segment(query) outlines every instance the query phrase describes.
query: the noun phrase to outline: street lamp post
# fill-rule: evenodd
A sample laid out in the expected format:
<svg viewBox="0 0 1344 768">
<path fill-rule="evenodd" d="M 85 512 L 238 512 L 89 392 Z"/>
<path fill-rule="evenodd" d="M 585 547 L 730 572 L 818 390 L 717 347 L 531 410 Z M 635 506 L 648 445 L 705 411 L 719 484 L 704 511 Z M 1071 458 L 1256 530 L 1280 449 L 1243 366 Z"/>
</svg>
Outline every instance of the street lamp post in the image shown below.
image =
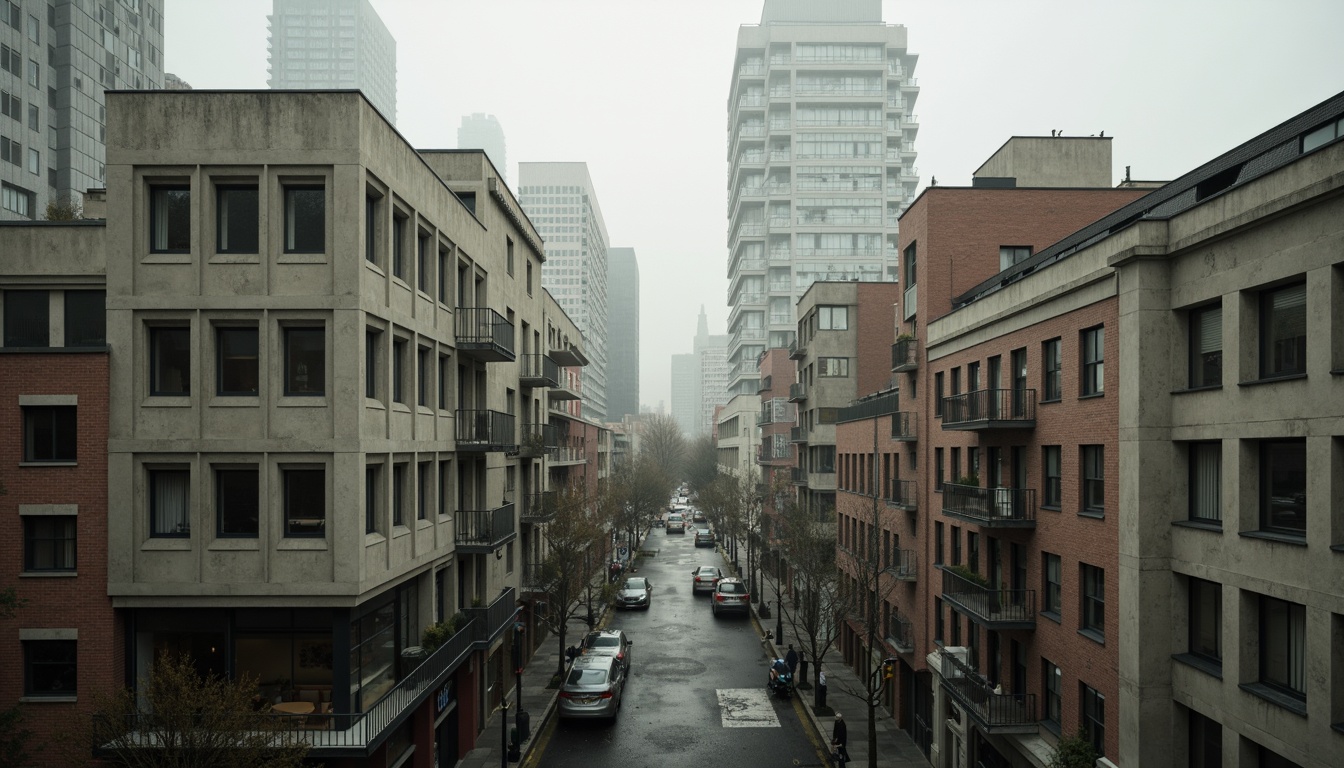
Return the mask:
<svg viewBox="0 0 1344 768">
<path fill-rule="evenodd" d="M 780 551 L 776 551 L 775 555 L 776 559 L 776 604 L 777 608 L 776 615 L 775 641 L 777 645 L 783 645 L 782 620 L 782 598 L 781 594 L 782 574 L 782 556 Z"/>
</svg>

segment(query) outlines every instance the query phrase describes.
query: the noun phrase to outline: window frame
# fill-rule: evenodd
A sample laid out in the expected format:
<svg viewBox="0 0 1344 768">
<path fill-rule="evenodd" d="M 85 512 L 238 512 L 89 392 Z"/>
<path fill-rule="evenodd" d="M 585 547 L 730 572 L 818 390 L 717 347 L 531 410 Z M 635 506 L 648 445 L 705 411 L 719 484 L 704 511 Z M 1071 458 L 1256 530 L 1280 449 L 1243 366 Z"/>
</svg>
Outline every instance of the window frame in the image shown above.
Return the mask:
<svg viewBox="0 0 1344 768">
<path fill-rule="evenodd" d="M 1105 755 L 1105 695 L 1080 680 L 1080 729 L 1100 757 Z"/>
<path fill-rule="evenodd" d="M 326 337 L 325 326 L 296 325 L 282 327 L 284 362 L 284 370 L 283 395 L 289 397 L 324 397 L 326 393 L 325 385 Z M 296 350 L 296 343 L 305 339 L 310 340 L 316 339 L 318 343 L 316 350 Z M 316 388 L 302 389 L 297 387 L 301 375 L 307 380 L 316 379 Z M 316 372 L 307 370 L 303 358 L 297 357 L 302 352 L 317 358 L 311 361 Z"/>
<path fill-rule="evenodd" d="M 190 183 L 152 183 L 149 188 L 149 244 L 151 253 L 190 253 L 192 236 L 191 213 L 192 196 Z M 174 217 L 186 215 L 185 233 L 178 230 L 183 225 Z M 172 198 L 177 195 L 183 195 L 182 201 L 175 203 Z M 184 247 L 178 238 L 185 234 L 186 241 Z M 179 206 L 185 210 L 176 210 Z"/>
<path fill-rule="evenodd" d="M 185 539 L 192 537 L 192 488 L 190 467 L 182 464 L 152 466 L 146 467 L 146 498 L 148 505 L 148 533 L 150 538 L 170 539 L 174 538 Z M 165 502 L 160 496 L 160 478 L 165 480 L 172 478 L 181 481 L 184 506 L 179 520 L 169 528 L 166 517 L 167 510 L 162 506 Z"/>
<path fill-rule="evenodd" d="M 1080 372 L 1080 396 L 1085 398 L 1104 395 L 1105 353 L 1105 325 L 1098 325 L 1081 331 L 1080 357 L 1081 361 Z"/>
<path fill-rule="evenodd" d="M 1223 349 L 1222 326 L 1222 304 L 1218 303 L 1191 309 L 1188 313 L 1188 377 L 1187 388 L 1192 389 L 1208 389 L 1222 387 L 1222 353 Z M 1209 328 L 1213 320 L 1216 320 L 1216 329 Z M 1216 349 L 1207 348 L 1211 343 L 1216 345 Z"/>
<path fill-rule="evenodd" d="M 1105 445 L 1082 445 L 1080 451 L 1081 499 L 1080 514 L 1098 517 L 1104 515 L 1105 505 Z"/>
<path fill-rule="evenodd" d="M 1258 654 L 1257 664 L 1260 684 L 1298 700 L 1306 702 L 1306 653 L 1307 647 L 1305 605 L 1283 600 L 1262 594 L 1258 596 Z M 1284 644 L 1287 655 L 1283 660 L 1282 679 L 1277 679 L 1268 667 L 1275 666 L 1268 658 L 1267 650 L 1270 625 L 1273 620 L 1270 616 L 1271 610 L 1280 605 L 1285 609 L 1283 630 L 1287 633 Z M 1299 628 L 1297 642 L 1294 643 L 1292 626 L 1295 622 Z M 1297 646 L 1297 662 L 1292 659 L 1292 646 Z M 1296 687 L 1292 679 L 1294 675 L 1300 678 L 1300 688 Z M 1289 667 L 1297 667 L 1296 671 Z"/>
<path fill-rule="evenodd" d="M 1305 538 L 1307 529 L 1307 514 L 1309 507 L 1306 496 L 1308 460 L 1306 438 L 1287 438 L 1283 439 L 1268 439 L 1259 441 L 1259 531 L 1297 538 Z M 1285 490 L 1280 486 L 1275 488 L 1273 479 L 1276 469 L 1271 455 L 1291 448 L 1291 454 L 1301 454 L 1300 464 L 1302 477 L 1300 494 L 1286 496 L 1282 493 L 1275 495 L 1275 490 Z M 1291 503 L 1286 505 L 1281 503 L 1277 506 L 1301 507 L 1302 526 L 1282 525 L 1275 521 L 1283 516 L 1276 511 L 1275 499 L 1291 499 Z M 1287 471 L 1292 472 L 1294 468 L 1288 467 Z M 1280 453 L 1280 460 L 1286 458 Z"/>
<path fill-rule="evenodd" d="M 246 539 L 259 537 L 261 513 L 260 492 L 260 469 L 256 464 L 219 464 L 213 466 L 214 484 L 216 534 L 217 538 L 233 538 Z M 244 515 L 245 524 L 237 529 L 226 523 L 226 518 L 234 518 L 229 501 L 230 497 L 245 504 L 244 495 L 234 495 L 249 490 L 246 486 L 237 490 L 231 486 L 232 478 L 251 476 L 251 508 L 240 510 Z M 248 511 L 252 512 L 250 526 L 246 525 Z M 224 481 L 226 477 L 231 478 L 229 482 Z"/>
<path fill-rule="evenodd" d="M 1042 658 L 1043 690 L 1043 702 L 1042 721 L 1049 729 L 1058 734 L 1062 726 L 1062 669 L 1047 659 Z"/>
<path fill-rule="evenodd" d="M 283 184 L 284 253 L 301 254 L 320 254 L 326 252 L 326 185 L 321 183 L 306 182 Z M 302 213 L 313 213 L 304 210 L 314 205 L 313 201 L 304 202 L 301 197 L 317 193 L 319 200 L 316 209 L 320 214 L 316 222 L 299 220 Z M 300 237 L 306 233 L 307 237 Z"/>
<path fill-rule="evenodd" d="M 107 346 L 106 333 L 106 290 L 64 290 L 63 295 L 64 318 L 63 345 L 67 348 L 103 348 Z M 95 296 L 98 300 L 92 303 Z M 81 302 L 92 302 L 86 305 Z"/>
<path fill-rule="evenodd" d="M 406 496 L 408 473 L 408 462 L 402 461 L 393 463 L 391 484 L 392 500 L 392 526 L 397 527 L 406 527 Z"/>
<path fill-rule="evenodd" d="M 849 305 L 822 305 L 817 307 L 817 316 L 818 330 L 832 330 L 843 331 L 849 329 L 848 316 Z"/>
<path fill-rule="evenodd" d="M 1080 563 L 1079 585 L 1080 613 L 1080 633 L 1093 637 L 1099 641 L 1103 641 L 1105 636 L 1105 582 L 1104 569 L 1087 563 Z"/>
<path fill-rule="evenodd" d="M 848 378 L 850 374 L 849 358 L 843 356 L 817 357 L 817 378 Z"/>
<path fill-rule="evenodd" d="M 149 327 L 149 390 L 148 394 L 153 397 L 168 396 L 191 396 L 191 330 L 190 325 L 155 325 Z M 180 334 L 185 344 L 185 359 L 182 366 L 184 383 L 180 389 L 169 389 L 164 387 L 164 342 L 169 334 Z"/>
<path fill-rule="evenodd" d="M 1190 576 L 1187 580 L 1187 653 L 1215 664 L 1221 667 L 1223 659 L 1221 630 L 1223 618 L 1222 595 L 1222 584 Z M 1207 630 L 1211 627 L 1213 631 L 1210 637 Z M 1212 641 L 1212 648 L 1208 646 L 1208 641 Z"/>
<path fill-rule="evenodd" d="M 392 239 L 392 276 L 406 282 L 406 245 L 408 238 L 408 230 L 410 226 L 411 216 L 394 207 L 393 214 Z"/>
<path fill-rule="evenodd" d="M 365 490 L 364 507 L 365 535 L 379 533 L 378 521 L 379 493 L 381 485 L 381 478 L 383 465 L 379 463 L 366 464 L 365 477 Z"/>
<path fill-rule="evenodd" d="M 23 652 L 23 698 L 75 698 L 78 694 L 78 654 L 77 639 L 45 639 L 43 640 L 22 640 Z M 35 684 L 40 677 L 46 677 L 51 673 L 47 670 L 58 670 L 54 673 L 61 679 L 71 681 L 72 685 L 67 689 L 62 686 L 37 688 Z M 36 659 L 38 650 L 44 650 L 63 657 L 51 659 Z"/>
<path fill-rule="evenodd" d="M 407 363 L 407 351 L 410 343 L 408 338 L 393 336 L 391 371 L 392 375 L 392 387 L 391 398 L 392 402 L 407 405 L 405 381 L 405 367 Z"/>
<path fill-rule="evenodd" d="M 382 356 L 380 352 L 382 345 L 382 330 L 366 325 L 365 342 L 365 384 L 364 393 L 366 398 L 378 400 L 380 391 L 379 382 L 379 362 Z"/>
<path fill-rule="evenodd" d="M 25 405 L 21 407 L 24 426 L 23 464 L 51 464 L 67 465 L 78 463 L 78 405 Z M 45 433 L 46 442 L 50 442 L 50 450 L 39 456 L 39 441 Z M 50 421 L 39 425 L 38 421 Z M 46 431 L 39 434 L 39 429 Z"/>
<path fill-rule="evenodd" d="M 1188 443 L 1186 451 L 1188 467 L 1187 474 L 1188 491 L 1187 496 L 1187 521 L 1222 527 L 1221 484 L 1222 445 L 1220 441 L 1199 441 Z M 1215 477 L 1211 479 L 1201 478 L 1202 469 L 1207 471 L 1208 467 L 1202 467 L 1202 457 L 1210 453 L 1216 461 L 1211 462 Z M 1205 499 L 1201 493 L 1202 488 L 1207 489 L 1213 493 L 1212 501 Z M 1200 509 L 1210 510 L 1212 514 L 1201 514 Z"/>
<path fill-rule="evenodd" d="M 1062 340 L 1059 336 L 1042 343 L 1042 385 L 1043 393 L 1042 402 L 1056 402 L 1062 400 Z"/>
<path fill-rule="evenodd" d="M 261 344 L 259 328 L 255 325 L 217 325 L 215 329 L 216 352 L 215 357 L 216 368 L 215 395 L 221 397 L 258 397 L 260 393 L 260 381 L 261 369 L 260 362 Z M 252 380 L 255 386 L 252 390 L 230 388 L 233 383 L 245 383 L 246 374 L 250 371 L 245 361 L 249 359 L 247 355 L 249 351 L 253 352 L 251 367 Z M 231 349 L 228 340 L 236 338 L 245 342 L 249 337 L 252 342 L 251 348 Z"/>
<path fill-rule="evenodd" d="M 1054 445 L 1042 446 L 1042 450 L 1043 508 L 1058 510 L 1062 508 L 1062 446 Z M 1052 456 L 1054 466 L 1052 467 Z"/>
<path fill-rule="evenodd" d="M 23 573 L 71 573 L 77 571 L 78 557 L 78 519 L 76 515 L 22 515 L 24 555 Z M 51 565 L 38 565 L 45 561 Z"/>
<path fill-rule="evenodd" d="M 322 466 L 283 466 L 280 468 L 282 479 L 284 538 L 325 538 L 327 533 L 328 508 L 326 494 L 326 468 Z M 304 506 L 301 502 L 307 500 L 311 505 L 314 499 L 320 499 L 322 513 L 320 518 L 309 516 L 305 517 L 297 514 Z M 309 483 L 316 482 L 318 486 L 316 494 L 312 488 L 308 488 L 308 493 L 302 493 L 306 489 L 300 486 L 299 478 L 305 478 Z M 295 527 L 305 521 L 319 521 L 311 527 L 317 530 L 306 531 Z"/>
<path fill-rule="evenodd" d="M 1307 341 L 1306 337 L 1307 319 L 1307 301 L 1305 280 L 1261 290 L 1259 297 L 1259 373 L 1262 380 L 1299 376 L 1307 374 Z M 1300 305 L 1302 332 L 1300 336 L 1289 337 L 1280 341 L 1294 340 L 1292 355 L 1295 364 L 1290 367 L 1285 364 L 1281 366 L 1271 364 L 1275 359 L 1271 347 L 1270 331 L 1275 322 L 1274 303 L 1275 297 L 1299 290 L 1303 293 Z"/>
<path fill-rule="evenodd" d="M 1057 554 L 1042 552 L 1042 571 L 1044 602 L 1042 613 L 1058 621 L 1062 621 L 1062 557 Z"/>
<path fill-rule="evenodd" d="M 216 202 L 216 252 L 235 254 L 258 254 L 260 250 L 260 197 L 258 184 L 234 183 L 216 184 L 215 190 Z M 250 193 L 252 198 L 250 209 L 245 207 L 240 215 L 246 218 L 246 214 L 251 213 L 251 240 L 236 246 L 229 243 L 230 235 L 241 234 L 230 229 L 228 220 L 231 215 L 230 202 L 235 195 Z M 239 230 L 245 230 L 246 226 L 240 226 Z"/>
<path fill-rule="evenodd" d="M 50 312 L 51 296 L 49 290 L 3 290 L 4 306 L 4 347 L 14 349 L 46 349 L 52 347 L 50 331 Z"/>
</svg>

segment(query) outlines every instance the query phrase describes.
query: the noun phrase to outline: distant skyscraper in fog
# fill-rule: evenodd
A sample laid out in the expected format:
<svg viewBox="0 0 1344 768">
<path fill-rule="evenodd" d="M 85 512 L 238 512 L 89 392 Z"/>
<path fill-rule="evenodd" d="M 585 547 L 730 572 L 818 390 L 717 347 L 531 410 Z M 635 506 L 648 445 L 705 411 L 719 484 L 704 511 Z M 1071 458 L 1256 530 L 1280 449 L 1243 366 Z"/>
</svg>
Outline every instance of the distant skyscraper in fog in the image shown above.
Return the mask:
<svg viewBox="0 0 1344 768">
<path fill-rule="evenodd" d="M 699 317 L 692 353 L 671 355 L 672 414 L 688 438 L 692 439 L 710 434 L 715 407 L 726 404 L 729 398 L 726 391 L 728 382 L 727 347 L 729 336 L 709 334 L 706 314 L 702 305 Z"/>
<path fill-rule="evenodd" d="M 397 105 L 396 64 L 396 41 L 368 0 L 274 0 L 270 23 L 269 86 L 273 89 L 327 90 L 332 89 L 359 89 L 387 120 L 395 125 Z"/>
<path fill-rule="evenodd" d="M 509 184 L 509 170 L 507 165 L 506 144 L 503 129 L 495 116 L 482 113 L 474 113 L 462 117 L 457 137 L 458 148 L 467 149 L 483 149 L 498 171 L 503 175 L 505 183 Z"/>
<path fill-rule="evenodd" d="M 620 421 L 625 415 L 639 415 L 640 403 L 640 297 L 639 270 L 635 249 L 611 247 L 608 251 L 608 337 L 607 422 Z"/>
</svg>

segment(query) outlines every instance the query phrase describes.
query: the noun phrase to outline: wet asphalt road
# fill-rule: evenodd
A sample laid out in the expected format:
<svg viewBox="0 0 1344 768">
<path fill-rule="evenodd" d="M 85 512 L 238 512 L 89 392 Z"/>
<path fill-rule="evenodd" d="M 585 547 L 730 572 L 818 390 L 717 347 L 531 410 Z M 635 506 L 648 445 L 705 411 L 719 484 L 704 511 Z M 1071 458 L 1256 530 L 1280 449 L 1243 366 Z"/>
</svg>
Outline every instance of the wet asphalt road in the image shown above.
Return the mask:
<svg viewBox="0 0 1344 768">
<path fill-rule="evenodd" d="M 823 765 L 794 702 L 765 696 L 767 660 L 758 634 L 748 617 L 710 615 L 708 593 L 692 594 L 691 571 L 699 565 L 724 565 L 722 555 L 715 549 L 694 547 L 694 534 L 667 534 L 655 527 L 645 548 L 658 550 L 657 556 L 642 558 L 639 575 L 647 576 L 654 588 L 650 610 L 616 612 L 608 625 L 625 630 L 633 642 L 631 671 L 617 722 L 550 719 L 528 764 L 545 768 L 643 768 L 705 766 L 730 766 L 734 768 L 776 768 Z"/>
</svg>

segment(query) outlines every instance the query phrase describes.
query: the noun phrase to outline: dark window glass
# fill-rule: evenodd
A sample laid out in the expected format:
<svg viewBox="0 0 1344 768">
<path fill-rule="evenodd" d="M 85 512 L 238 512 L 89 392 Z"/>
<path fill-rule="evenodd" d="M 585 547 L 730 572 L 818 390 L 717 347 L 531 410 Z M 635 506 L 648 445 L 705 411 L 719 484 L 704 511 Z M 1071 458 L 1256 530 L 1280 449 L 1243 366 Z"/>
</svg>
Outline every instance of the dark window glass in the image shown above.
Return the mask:
<svg viewBox="0 0 1344 768">
<path fill-rule="evenodd" d="M 1061 446 L 1044 446 L 1043 452 L 1044 495 L 1043 506 L 1058 508 L 1062 503 Z"/>
<path fill-rule="evenodd" d="M 1044 342 L 1043 347 L 1043 400 L 1051 401 L 1060 400 L 1062 396 L 1062 365 L 1061 340 L 1057 338 Z"/>
<path fill-rule="evenodd" d="M 428 234 L 422 233 L 418 236 L 417 251 L 417 284 L 420 291 L 428 292 L 432 275 L 430 260 L 431 239 Z"/>
<path fill-rule="evenodd" d="M 150 335 L 150 394 L 154 396 L 175 395 L 190 395 L 190 329 L 186 327 L 153 327 L 149 329 Z"/>
<path fill-rule="evenodd" d="M 218 534 L 223 537 L 257 537 L 259 529 L 259 474 L 257 468 L 252 466 L 222 467 L 216 469 L 216 494 Z"/>
<path fill-rule="evenodd" d="M 286 328 L 284 333 L 285 347 L 285 394 L 289 396 L 321 395 L 325 394 L 325 328 Z"/>
<path fill-rule="evenodd" d="M 394 215 L 393 230 L 393 275 L 405 280 L 406 256 L 405 250 L 408 237 L 407 230 L 410 222 L 407 217 Z"/>
<path fill-rule="evenodd" d="M 432 462 L 420 462 L 418 466 L 417 491 L 417 519 L 422 520 L 428 519 L 428 505 L 431 498 L 433 477 L 432 472 Z"/>
<path fill-rule="evenodd" d="M 1204 442 L 1189 444 L 1189 519 L 1206 522 L 1221 523 L 1221 444 L 1217 442 Z"/>
<path fill-rule="evenodd" d="M 365 523 L 366 533 L 377 533 L 377 508 L 380 467 L 374 465 L 366 466 L 365 489 Z"/>
<path fill-rule="evenodd" d="M 66 347 L 106 347 L 106 326 L 105 291 L 64 291 L 65 321 L 64 343 Z"/>
<path fill-rule="evenodd" d="M 1189 315 L 1189 344 L 1190 356 L 1189 387 L 1194 388 L 1218 386 L 1222 381 L 1222 330 L 1221 305 L 1191 311 Z"/>
<path fill-rule="evenodd" d="M 452 293 L 451 285 L 452 273 L 450 266 L 450 258 L 448 250 L 439 250 L 438 255 L 439 274 L 438 297 L 439 302 L 445 304 L 450 304 Z"/>
<path fill-rule="evenodd" d="M 1101 394 L 1104 390 L 1104 327 L 1096 327 L 1082 332 L 1082 385 L 1081 394 L 1086 395 Z"/>
<path fill-rule="evenodd" d="M 289 253 L 322 253 L 325 249 L 325 189 L 320 186 L 286 186 L 285 191 L 285 251 Z"/>
<path fill-rule="evenodd" d="M 1062 673 L 1059 667 L 1042 658 L 1045 696 L 1044 717 L 1047 722 L 1057 733 L 1060 727 L 1062 708 Z"/>
<path fill-rule="evenodd" d="M 935 416 L 942 416 L 943 410 L 944 386 L 944 376 L 943 372 L 936 372 L 935 377 L 934 406 Z"/>
<path fill-rule="evenodd" d="M 152 252 L 189 252 L 191 232 L 191 204 L 190 189 L 187 185 L 153 186 L 150 191 L 151 216 L 150 221 L 150 246 Z"/>
<path fill-rule="evenodd" d="M 75 640 L 48 640 L 34 641 L 23 641 L 24 659 L 24 697 L 73 697 L 77 695 L 77 648 Z"/>
<path fill-rule="evenodd" d="M 378 198 L 366 195 L 365 206 L 365 257 L 368 262 L 377 263 L 377 228 Z"/>
<path fill-rule="evenodd" d="M 35 463 L 47 462 L 60 463 L 76 462 L 77 458 L 77 406 L 24 406 L 24 461 Z"/>
<path fill-rule="evenodd" d="M 1092 446 L 1083 446 L 1081 451 L 1083 482 L 1083 512 L 1090 514 L 1101 514 L 1104 509 L 1104 447 L 1097 445 Z"/>
<path fill-rule="evenodd" d="M 370 398 L 376 398 L 378 391 L 377 384 L 379 376 L 377 364 L 378 356 L 378 348 L 381 338 L 381 332 L 371 329 L 366 330 L 365 349 L 365 397 Z"/>
<path fill-rule="evenodd" d="M 449 388 L 451 365 L 448 357 L 440 355 L 439 362 L 438 397 L 438 407 L 441 411 L 450 409 L 449 403 L 451 402 Z"/>
<path fill-rule="evenodd" d="M 1261 595 L 1260 600 L 1260 681 L 1295 697 L 1305 699 L 1305 606 Z"/>
<path fill-rule="evenodd" d="M 76 567 L 76 516 L 23 516 L 24 536 L 24 571 L 73 571 Z"/>
<path fill-rule="evenodd" d="M 150 469 L 149 474 L 150 533 L 152 537 L 183 538 L 190 536 L 190 472 L 186 469 Z"/>
<path fill-rule="evenodd" d="M 418 405 L 428 407 L 430 403 L 430 395 L 432 391 L 432 379 L 430 366 L 431 354 L 429 348 L 419 348 L 417 355 L 417 399 Z"/>
<path fill-rule="evenodd" d="M 285 536 L 290 537 L 323 537 L 325 533 L 325 469 L 284 469 Z"/>
<path fill-rule="evenodd" d="M 236 395 L 243 396 L 254 396 L 258 394 L 258 330 L 254 328 L 223 327 L 218 329 L 218 394 L 224 396 Z"/>
<path fill-rule="evenodd" d="M 1105 708 L 1104 697 L 1100 692 L 1082 683 L 1081 709 L 1083 733 L 1098 754 L 1104 756 L 1105 752 Z"/>
<path fill-rule="evenodd" d="M 407 467 L 406 463 L 398 463 L 393 466 L 392 489 L 393 525 L 400 526 L 405 526 L 405 506 Z"/>
<path fill-rule="evenodd" d="M 1260 365 L 1262 378 L 1306 373 L 1306 298 L 1305 283 L 1295 285 L 1261 293 L 1261 336 Z"/>
<path fill-rule="evenodd" d="M 47 291 L 8 290 L 3 292 L 4 312 L 4 347 L 46 348 L 50 346 L 49 333 L 49 295 Z"/>
<path fill-rule="evenodd" d="M 257 185 L 219 187 L 217 191 L 218 196 L 217 251 L 221 253 L 258 253 L 259 237 L 259 197 Z"/>
<path fill-rule="evenodd" d="M 406 358 L 407 340 L 394 340 L 393 349 L 392 372 L 393 379 L 392 386 L 392 401 L 399 403 L 405 403 L 404 379 Z"/>
<path fill-rule="evenodd" d="M 943 448 L 939 447 L 935 449 L 935 491 L 942 491 L 944 482 L 944 455 Z"/>
<path fill-rule="evenodd" d="M 1305 536 L 1307 507 L 1306 492 L 1306 444 L 1304 439 L 1277 441 L 1265 441 L 1260 444 L 1261 474 L 1260 522 L 1263 530 L 1301 536 Z"/>
<path fill-rule="evenodd" d="M 1046 553 L 1043 555 L 1044 563 L 1045 600 L 1044 609 L 1047 613 L 1054 614 L 1057 619 L 1062 615 L 1062 593 L 1061 560 L 1059 555 Z"/>
<path fill-rule="evenodd" d="M 1188 710 L 1188 739 L 1189 759 L 1188 764 L 1190 768 L 1222 768 L 1222 727 L 1218 722 L 1202 715 L 1194 710 Z M 1262 761 L 1262 768 L 1269 767 Z"/>
<path fill-rule="evenodd" d="M 1104 634 L 1105 622 L 1104 569 L 1084 564 L 1081 566 L 1082 586 L 1082 629 L 1099 634 Z"/>
<path fill-rule="evenodd" d="M 935 559 L 935 564 L 943 564 L 944 538 L 944 527 L 942 522 L 935 522 L 935 547 L 934 551 Z"/>
<path fill-rule="evenodd" d="M 1188 653 L 1202 657 L 1221 663 L 1222 589 L 1220 584 L 1191 577 L 1189 581 L 1188 608 L 1189 633 Z"/>
</svg>

